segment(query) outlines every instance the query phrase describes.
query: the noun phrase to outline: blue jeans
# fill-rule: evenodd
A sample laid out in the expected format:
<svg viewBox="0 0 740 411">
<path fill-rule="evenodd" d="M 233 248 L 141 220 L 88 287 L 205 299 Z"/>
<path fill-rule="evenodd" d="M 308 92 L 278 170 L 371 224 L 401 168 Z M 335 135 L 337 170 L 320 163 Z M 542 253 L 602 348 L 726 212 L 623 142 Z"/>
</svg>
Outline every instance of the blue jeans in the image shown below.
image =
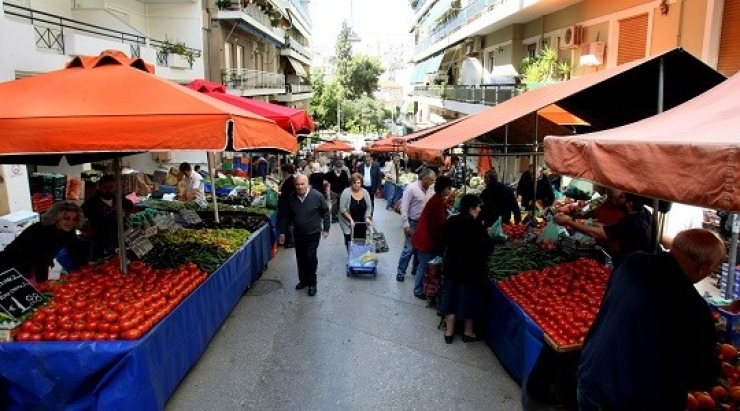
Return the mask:
<svg viewBox="0 0 740 411">
<path fill-rule="evenodd" d="M 414 289 L 414 294 L 419 295 L 423 294 L 423 281 L 427 268 L 428 262 L 435 256 L 431 253 L 423 252 L 417 250 L 417 254 L 419 262 L 418 267 L 416 273 Z"/>
<path fill-rule="evenodd" d="M 418 257 L 416 251 L 411 244 L 411 239 L 417 225 L 418 221 L 409 219 L 409 222 L 411 230 L 411 235 L 405 235 L 405 239 L 403 249 L 400 256 L 397 270 L 397 274 L 405 275 L 412 257 L 416 260 L 414 266 L 418 265 Z"/>
<path fill-rule="evenodd" d="M 386 201 L 386 208 L 392 208 L 393 204 L 393 200 L 395 195 L 395 184 L 389 182 L 385 182 L 387 183 L 384 183 L 384 198 Z"/>
</svg>

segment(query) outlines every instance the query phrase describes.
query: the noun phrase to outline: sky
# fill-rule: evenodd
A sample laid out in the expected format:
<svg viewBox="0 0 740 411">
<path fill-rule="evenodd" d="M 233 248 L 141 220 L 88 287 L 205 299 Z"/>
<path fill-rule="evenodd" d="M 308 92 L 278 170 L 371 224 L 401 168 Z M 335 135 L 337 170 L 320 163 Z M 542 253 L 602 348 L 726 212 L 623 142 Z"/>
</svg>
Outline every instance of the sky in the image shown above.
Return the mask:
<svg viewBox="0 0 740 411">
<path fill-rule="evenodd" d="M 410 42 L 411 36 L 408 32 L 410 25 L 413 11 L 409 5 L 408 0 L 311 0 L 309 10 L 313 24 L 312 47 L 316 50 L 329 50 L 333 52 L 337 37 L 343 20 L 347 20 L 361 39 L 361 43 L 353 45 L 353 50 L 373 55 L 372 50 L 377 48 L 378 43 L 382 44 Z M 350 17 L 350 3 L 353 12 Z"/>
</svg>

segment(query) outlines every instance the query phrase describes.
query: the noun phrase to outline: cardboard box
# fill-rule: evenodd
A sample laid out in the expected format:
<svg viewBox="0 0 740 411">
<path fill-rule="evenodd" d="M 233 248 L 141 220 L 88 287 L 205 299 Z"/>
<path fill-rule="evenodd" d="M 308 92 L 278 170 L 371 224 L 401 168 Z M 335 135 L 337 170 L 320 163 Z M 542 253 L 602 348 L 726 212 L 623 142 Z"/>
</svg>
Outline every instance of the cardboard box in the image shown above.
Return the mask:
<svg viewBox="0 0 740 411">
<path fill-rule="evenodd" d="M 26 228 L 35 223 L 40 221 L 40 217 L 38 213 L 31 211 L 24 211 L 26 210 L 13 213 L 0 217 L 0 232 L 5 233 L 12 233 L 15 237 Z"/>
</svg>

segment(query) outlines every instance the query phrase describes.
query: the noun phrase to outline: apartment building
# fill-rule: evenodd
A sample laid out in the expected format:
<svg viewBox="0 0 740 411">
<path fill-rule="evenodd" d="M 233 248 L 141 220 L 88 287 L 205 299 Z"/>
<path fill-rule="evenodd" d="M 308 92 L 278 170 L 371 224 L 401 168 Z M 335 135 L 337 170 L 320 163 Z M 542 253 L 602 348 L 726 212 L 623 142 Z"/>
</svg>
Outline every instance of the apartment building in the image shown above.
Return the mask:
<svg viewBox="0 0 740 411">
<path fill-rule="evenodd" d="M 535 57 L 542 49 L 551 48 L 562 70 L 555 78 L 576 77 L 663 52 L 676 47 L 682 47 L 726 75 L 732 75 L 740 69 L 740 0 L 409 0 L 415 14 L 410 29 L 415 39 L 414 61 L 415 65 L 411 80 L 413 91 L 406 101 L 408 109 L 404 124 L 411 130 L 422 129 L 434 124 L 477 112 L 514 96 L 527 89 L 521 68 L 523 59 Z"/>
<path fill-rule="evenodd" d="M 208 35 L 208 60 L 207 65 L 208 77 L 214 81 L 223 82 L 232 94 L 307 110 L 313 95 L 309 77 L 313 54 L 310 50 L 311 20 L 307 11 L 309 0 L 249 0 L 219 1 L 209 0 L 207 12 L 209 22 Z"/>
</svg>

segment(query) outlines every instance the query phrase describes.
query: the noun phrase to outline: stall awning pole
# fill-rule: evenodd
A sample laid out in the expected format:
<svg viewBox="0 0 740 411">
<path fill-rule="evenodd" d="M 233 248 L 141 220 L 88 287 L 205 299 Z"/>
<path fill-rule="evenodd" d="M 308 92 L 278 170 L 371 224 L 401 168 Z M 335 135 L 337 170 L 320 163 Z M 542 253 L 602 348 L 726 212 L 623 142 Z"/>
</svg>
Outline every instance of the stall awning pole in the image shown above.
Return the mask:
<svg viewBox="0 0 740 411">
<path fill-rule="evenodd" d="M 125 274 L 127 271 L 126 248 L 124 231 L 122 197 L 123 197 L 121 181 L 121 161 L 119 156 L 113 159 L 115 190 L 115 199 L 116 219 L 118 238 L 118 242 L 120 265 L 120 271 Z"/>
<path fill-rule="evenodd" d="M 211 186 L 211 194 L 212 202 L 214 209 L 214 218 L 216 223 L 220 223 L 216 194 L 215 175 L 216 171 L 215 166 L 215 152 L 207 152 L 207 158 L 209 174 Z"/>
<path fill-rule="evenodd" d="M 661 237 L 660 236 L 663 218 L 659 218 L 660 211 L 659 210 L 659 200 L 655 199 L 652 205 L 653 209 L 652 228 L 651 236 L 653 248 L 653 253 L 657 253 L 659 250 Z M 664 86 L 665 75 L 664 58 L 660 57 L 659 61 L 658 84 L 657 107 L 657 114 L 664 112 Z"/>
<path fill-rule="evenodd" d="M 729 218 L 732 226 L 730 246 L 728 263 L 727 278 L 723 298 L 730 299 L 734 299 L 735 269 L 737 262 L 736 260 L 738 239 L 740 230 L 740 220 L 735 212 L 731 212 Z"/>
</svg>

